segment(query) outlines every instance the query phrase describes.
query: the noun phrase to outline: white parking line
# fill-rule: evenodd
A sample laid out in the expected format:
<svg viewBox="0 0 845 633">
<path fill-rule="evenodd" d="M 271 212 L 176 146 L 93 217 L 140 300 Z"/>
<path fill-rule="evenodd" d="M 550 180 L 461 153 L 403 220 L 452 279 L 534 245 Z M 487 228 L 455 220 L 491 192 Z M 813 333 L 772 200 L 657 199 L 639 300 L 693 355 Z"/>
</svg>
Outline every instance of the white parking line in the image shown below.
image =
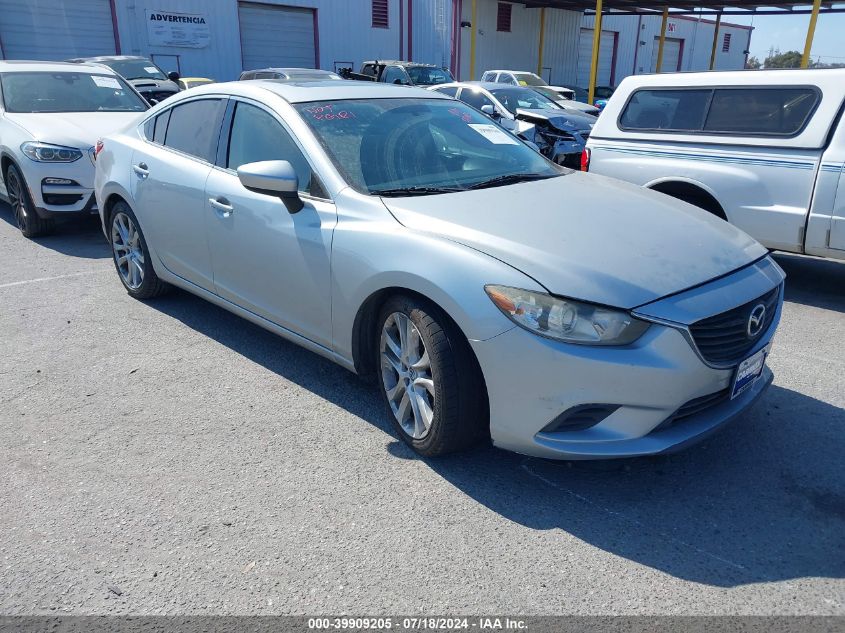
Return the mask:
<svg viewBox="0 0 845 633">
<path fill-rule="evenodd" d="M 86 271 L 51 277 L 46 277 L 0 284 L 0 289 L 22 285 L 58 280 L 81 276 L 101 273 L 106 271 L 100 270 L 96 270 L 92 271 Z"/>
</svg>

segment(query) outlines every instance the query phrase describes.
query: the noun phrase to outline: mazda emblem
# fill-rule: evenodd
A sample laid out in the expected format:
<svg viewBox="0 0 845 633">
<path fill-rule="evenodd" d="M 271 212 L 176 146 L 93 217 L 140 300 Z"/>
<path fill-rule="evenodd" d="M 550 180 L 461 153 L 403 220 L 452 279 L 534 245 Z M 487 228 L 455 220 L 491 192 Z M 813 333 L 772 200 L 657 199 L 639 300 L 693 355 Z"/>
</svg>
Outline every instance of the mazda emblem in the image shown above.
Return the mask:
<svg viewBox="0 0 845 633">
<path fill-rule="evenodd" d="M 747 334 L 749 338 L 755 338 L 760 334 L 763 328 L 766 311 L 766 306 L 762 303 L 755 306 L 750 313 L 747 325 Z"/>
</svg>

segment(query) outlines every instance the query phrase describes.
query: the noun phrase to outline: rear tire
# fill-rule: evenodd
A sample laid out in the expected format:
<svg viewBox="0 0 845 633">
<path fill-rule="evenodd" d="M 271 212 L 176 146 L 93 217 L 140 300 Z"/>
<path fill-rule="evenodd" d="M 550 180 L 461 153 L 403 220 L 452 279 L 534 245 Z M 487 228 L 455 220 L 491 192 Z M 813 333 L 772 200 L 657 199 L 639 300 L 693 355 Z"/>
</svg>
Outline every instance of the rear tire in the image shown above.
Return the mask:
<svg viewBox="0 0 845 633">
<path fill-rule="evenodd" d="M 483 438 L 487 427 L 487 397 L 480 371 L 467 341 L 455 325 L 435 306 L 419 299 L 407 296 L 393 296 L 382 307 L 377 323 L 379 327 L 376 339 L 380 391 L 392 423 L 402 440 L 420 455 L 434 457 L 468 448 Z"/>
<path fill-rule="evenodd" d="M 170 286 L 159 279 L 155 272 L 146 242 L 136 217 L 130 207 L 123 201 L 118 201 L 112 208 L 109 220 L 109 233 L 115 267 L 120 279 L 130 296 L 137 299 L 150 299 L 161 295 L 168 291 Z"/>
<path fill-rule="evenodd" d="M 29 194 L 29 190 L 23 177 L 16 165 L 11 164 L 7 167 L 5 178 L 7 192 L 17 225 L 24 237 L 33 238 L 48 234 L 54 229 L 54 223 L 50 220 L 44 219 L 39 216 Z"/>
</svg>

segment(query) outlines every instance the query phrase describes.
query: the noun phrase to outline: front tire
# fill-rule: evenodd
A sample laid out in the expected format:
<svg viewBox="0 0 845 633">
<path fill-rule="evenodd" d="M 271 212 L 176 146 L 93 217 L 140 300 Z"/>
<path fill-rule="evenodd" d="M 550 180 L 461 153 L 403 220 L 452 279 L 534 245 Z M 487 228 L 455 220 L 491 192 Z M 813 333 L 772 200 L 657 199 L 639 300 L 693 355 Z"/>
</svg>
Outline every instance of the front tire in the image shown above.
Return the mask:
<svg viewBox="0 0 845 633">
<path fill-rule="evenodd" d="M 479 369 L 469 346 L 461 332 L 442 312 L 432 305 L 412 297 L 396 296 L 386 302 L 379 315 L 379 334 L 376 340 L 381 392 L 393 425 L 403 441 L 419 454 L 431 457 L 458 451 L 469 447 L 483 437 L 487 419 L 487 404 L 486 393 Z"/>
<path fill-rule="evenodd" d="M 112 209 L 109 224 L 109 232 L 113 253 L 113 261 L 119 277 L 130 296 L 137 299 L 149 299 L 161 295 L 169 289 L 169 285 L 159 279 L 154 270 L 145 239 L 135 216 L 129 205 L 119 200 Z"/>
<path fill-rule="evenodd" d="M 37 213 L 34 205 L 29 194 L 29 190 L 23 177 L 16 165 L 10 164 L 6 170 L 5 179 L 8 197 L 13 211 L 16 223 L 23 236 L 29 238 L 39 237 L 50 233 L 55 226 L 52 221 L 40 218 Z"/>
</svg>

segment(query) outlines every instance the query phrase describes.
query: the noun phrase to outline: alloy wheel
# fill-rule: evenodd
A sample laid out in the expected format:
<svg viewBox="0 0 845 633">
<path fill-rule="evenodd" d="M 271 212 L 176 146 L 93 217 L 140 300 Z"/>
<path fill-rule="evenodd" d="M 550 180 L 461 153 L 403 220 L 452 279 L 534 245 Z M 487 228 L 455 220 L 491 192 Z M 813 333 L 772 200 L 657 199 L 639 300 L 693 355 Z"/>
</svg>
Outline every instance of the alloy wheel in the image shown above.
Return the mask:
<svg viewBox="0 0 845 633">
<path fill-rule="evenodd" d="M 28 223 L 28 214 L 21 183 L 15 170 L 10 168 L 7 174 L 7 192 L 13 211 L 18 228 L 25 233 Z"/>
<path fill-rule="evenodd" d="M 115 261 L 118 271 L 127 287 L 133 290 L 138 289 L 143 284 L 145 260 L 140 239 L 140 234 L 133 220 L 126 214 L 121 212 L 116 214 L 112 222 L 111 239 Z"/>
<path fill-rule="evenodd" d="M 380 344 L 381 368 L 382 383 L 392 412 L 404 432 L 414 439 L 421 439 L 428 435 L 434 418 L 435 392 L 428 351 L 417 327 L 407 315 L 400 312 L 394 312 L 388 316 L 382 329 Z"/>
</svg>

